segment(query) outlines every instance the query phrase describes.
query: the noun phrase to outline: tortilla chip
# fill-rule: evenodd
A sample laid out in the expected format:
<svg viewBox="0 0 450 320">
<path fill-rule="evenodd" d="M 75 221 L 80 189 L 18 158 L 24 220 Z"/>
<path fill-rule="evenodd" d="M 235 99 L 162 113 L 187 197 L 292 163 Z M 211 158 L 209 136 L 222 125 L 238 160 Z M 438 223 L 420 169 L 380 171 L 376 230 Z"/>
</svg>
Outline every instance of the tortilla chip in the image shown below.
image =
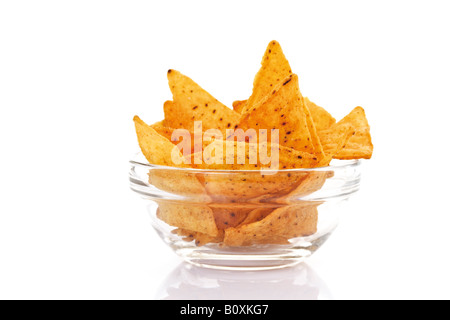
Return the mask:
<svg viewBox="0 0 450 320">
<path fill-rule="evenodd" d="M 159 189 L 174 195 L 181 196 L 187 200 L 185 201 L 206 203 L 211 202 L 211 198 L 207 194 L 206 190 L 201 182 L 200 183 L 197 177 L 197 173 L 183 170 L 180 170 L 154 169 L 149 171 L 149 183 Z"/>
<path fill-rule="evenodd" d="M 179 228 L 173 230 L 172 233 L 176 234 L 183 238 L 184 241 L 188 242 L 195 241 L 196 246 L 203 246 L 210 243 L 219 243 L 223 241 L 224 234 L 223 230 L 219 230 L 219 231 L 218 235 L 214 237 L 206 234 L 189 230 Z"/>
<path fill-rule="evenodd" d="M 164 123 L 167 126 L 173 128 L 183 128 L 188 130 L 194 132 L 194 121 L 202 121 L 202 130 L 205 131 L 209 129 L 219 129 L 225 137 L 226 129 L 232 129 L 237 125 L 240 115 L 234 111 L 225 106 L 203 89 L 191 79 L 177 71 L 173 70 L 169 70 L 168 75 L 169 84 L 173 95 L 173 104 L 167 103 L 164 107 L 165 118 Z"/>
<path fill-rule="evenodd" d="M 282 169 L 305 168 L 312 168 L 317 167 L 320 161 L 316 156 L 308 153 L 285 147 L 268 143 L 256 144 L 233 141 L 215 140 L 207 147 L 203 153 L 203 161 L 200 165 L 194 162 L 196 154 L 191 156 L 191 161 L 193 167 L 198 169 L 221 170 L 260 170 L 262 169 L 274 171 Z M 274 159 L 268 163 L 263 163 L 259 155 L 260 150 L 272 150 L 272 147 L 278 151 L 278 163 Z M 256 156 L 256 163 L 250 160 Z"/>
<path fill-rule="evenodd" d="M 333 177 L 334 173 L 331 171 L 312 171 L 307 174 L 306 178 L 302 180 L 300 184 L 285 197 L 280 197 L 276 202 L 291 204 L 289 203 L 294 203 L 301 198 L 309 195 L 320 190 L 329 178 Z"/>
<path fill-rule="evenodd" d="M 309 204 L 305 205 L 301 204 L 299 205 L 287 206 L 276 209 L 271 213 L 261 220 L 256 222 L 244 225 L 234 228 L 229 228 L 225 230 L 224 244 L 228 246 L 248 246 L 256 244 L 279 243 L 280 239 L 285 239 L 286 244 L 288 239 L 312 235 L 317 231 L 318 215 L 317 204 Z"/>
<path fill-rule="evenodd" d="M 208 173 L 202 174 L 199 178 L 203 184 L 205 189 L 215 203 L 252 203 L 251 199 L 255 199 L 262 196 L 266 199 L 269 195 L 280 194 L 287 194 L 297 187 L 298 185 L 308 174 L 304 172 L 284 172 L 280 171 L 274 174 L 267 174 L 263 171 L 247 172 L 237 172 L 226 175 L 219 175 L 212 173 Z"/>
<path fill-rule="evenodd" d="M 314 147 L 314 153 L 321 161 L 325 156 L 324 151 L 315 126 L 311 113 L 306 104 L 304 102 L 303 106 L 306 117 L 308 128 L 311 138 L 312 143 Z"/>
<path fill-rule="evenodd" d="M 248 100 L 237 100 L 239 101 L 234 101 L 232 105 L 234 111 L 240 114 L 243 110 L 245 106 L 246 105 Z"/>
<path fill-rule="evenodd" d="M 203 142 L 199 142 L 195 140 L 194 132 L 189 131 L 190 141 L 189 148 L 183 149 L 185 143 L 180 143 L 181 138 L 177 137 L 174 133 L 176 129 L 165 126 L 164 121 L 160 121 L 150 126 L 154 129 L 154 130 L 177 146 L 183 154 L 188 155 L 192 153 L 196 152 L 196 150 L 203 150 Z M 171 103 L 171 101 L 167 101 Z"/>
<path fill-rule="evenodd" d="M 183 156 L 176 146 L 175 146 L 167 139 L 156 132 L 153 128 L 148 125 L 137 116 L 135 116 L 134 119 L 138 141 L 142 152 L 150 164 L 166 166 L 187 167 Z"/>
<path fill-rule="evenodd" d="M 348 124 L 352 125 L 355 129 L 356 133 L 350 137 L 348 141 L 334 157 L 334 158 L 343 160 L 356 159 L 371 159 L 373 152 L 373 146 L 370 133 L 370 127 L 366 117 L 364 109 L 361 107 L 357 107 L 348 115 L 331 128 L 338 128 L 341 126 Z"/>
<path fill-rule="evenodd" d="M 319 137 L 322 143 L 323 148 L 325 153 L 330 156 L 334 157 L 343 149 L 344 149 L 350 138 L 356 134 L 356 130 L 355 130 L 354 126 L 348 123 L 342 123 L 341 125 L 333 126 L 326 130 L 324 130 L 319 133 Z"/>
<path fill-rule="evenodd" d="M 238 127 L 244 130 L 251 129 L 257 130 L 262 129 L 270 130 L 275 129 L 279 130 L 279 140 L 280 145 L 315 155 L 315 148 L 311 136 L 308 124 L 307 115 L 305 112 L 304 102 L 298 86 L 298 76 L 293 74 L 275 87 L 271 94 L 250 109 L 247 113 L 243 114 Z"/>
<path fill-rule="evenodd" d="M 253 91 L 251 96 L 242 110 L 241 113 L 246 113 L 265 97 L 284 79 L 289 76 L 292 72 L 290 65 L 283 52 L 280 45 L 276 40 L 269 43 L 261 63 L 261 67 L 254 79 Z"/>
<path fill-rule="evenodd" d="M 212 204 L 208 206 L 212 209 L 214 214 L 215 222 L 218 229 L 221 230 L 226 229 L 230 227 L 235 227 L 239 225 L 247 216 L 252 210 L 252 208 L 248 206 L 239 206 L 235 204 L 229 203 L 231 204 Z"/>
<path fill-rule="evenodd" d="M 319 133 L 319 131 L 328 129 L 331 125 L 335 124 L 336 122 L 335 118 L 323 108 L 310 101 L 309 98 L 305 97 L 304 100 L 306 105 L 311 113 L 316 129 Z"/>
<path fill-rule="evenodd" d="M 213 237 L 218 236 L 218 229 L 215 223 L 215 221 L 213 212 L 207 205 L 193 204 L 185 202 L 181 203 L 175 202 L 158 201 L 157 217 L 169 225 L 176 227 L 203 233 Z"/>
<path fill-rule="evenodd" d="M 257 208 L 251 211 L 246 217 L 239 225 L 240 226 L 256 222 L 261 220 L 268 216 L 269 214 L 275 210 L 276 209 L 269 206 L 266 207 L 263 207 Z"/>
</svg>

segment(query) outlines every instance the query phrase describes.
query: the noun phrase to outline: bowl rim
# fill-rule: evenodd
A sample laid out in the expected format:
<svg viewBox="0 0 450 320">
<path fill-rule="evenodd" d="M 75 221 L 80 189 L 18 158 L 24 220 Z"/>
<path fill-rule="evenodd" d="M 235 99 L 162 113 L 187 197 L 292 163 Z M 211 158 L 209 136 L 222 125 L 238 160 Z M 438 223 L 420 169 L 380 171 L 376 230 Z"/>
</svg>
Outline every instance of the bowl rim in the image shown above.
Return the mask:
<svg viewBox="0 0 450 320">
<path fill-rule="evenodd" d="M 363 161 L 362 159 L 344 160 L 340 160 L 336 159 L 332 160 L 335 164 L 324 167 L 308 168 L 280 169 L 278 170 L 269 169 L 247 170 L 233 170 L 211 169 L 184 168 L 167 166 L 145 163 L 141 161 L 132 159 L 128 161 L 132 167 L 138 167 L 150 169 L 157 169 L 179 171 L 195 173 L 225 173 L 229 174 L 236 173 L 261 173 L 265 172 L 268 173 L 273 172 L 279 173 L 287 172 L 285 173 L 294 172 L 310 172 L 329 171 L 333 171 L 340 170 L 348 168 L 357 167 L 361 165 Z M 139 153 L 134 156 L 139 156 Z"/>
</svg>

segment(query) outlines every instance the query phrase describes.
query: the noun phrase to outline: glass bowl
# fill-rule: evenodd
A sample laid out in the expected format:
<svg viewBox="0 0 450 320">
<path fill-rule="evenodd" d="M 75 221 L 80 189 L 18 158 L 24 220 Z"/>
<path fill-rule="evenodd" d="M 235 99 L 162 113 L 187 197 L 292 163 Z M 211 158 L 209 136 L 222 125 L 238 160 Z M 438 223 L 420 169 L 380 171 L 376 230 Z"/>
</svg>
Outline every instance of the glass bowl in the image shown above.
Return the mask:
<svg viewBox="0 0 450 320">
<path fill-rule="evenodd" d="M 152 225 L 164 242 L 186 261 L 198 266 L 222 269 L 242 269 L 249 270 L 281 268 L 297 264 L 313 254 L 328 238 L 337 226 L 340 213 L 345 209 L 342 203 L 359 190 L 361 160 L 333 160 L 330 166 L 322 168 L 269 171 L 265 170 L 241 171 L 184 169 L 151 165 L 140 154 L 130 161 L 130 177 L 131 189 L 142 197 L 152 220 Z"/>
</svg>

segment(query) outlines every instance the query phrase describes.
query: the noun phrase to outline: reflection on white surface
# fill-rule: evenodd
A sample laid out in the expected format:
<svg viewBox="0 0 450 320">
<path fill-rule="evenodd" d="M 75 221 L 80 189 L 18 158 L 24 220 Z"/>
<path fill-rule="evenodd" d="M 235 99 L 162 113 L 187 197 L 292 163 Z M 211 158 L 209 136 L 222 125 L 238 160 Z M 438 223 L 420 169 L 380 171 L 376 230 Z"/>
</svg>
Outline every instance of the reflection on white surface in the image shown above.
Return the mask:
<svg viewBox="0 0 450 320">
<path fill-rule="evenodd" d="M 302 263 L 294 267 L 276 270 L 262 271 L 227 271 L 201 268 L 186 263 L 182 263 L 173 270 L 162 283 L 155 298 L 165 300 L 248 300 L 252 299 L 257 300 L 326 300 L 331 299 L 331 295 L 326 285 L 307 264 Z"/>
</svg>

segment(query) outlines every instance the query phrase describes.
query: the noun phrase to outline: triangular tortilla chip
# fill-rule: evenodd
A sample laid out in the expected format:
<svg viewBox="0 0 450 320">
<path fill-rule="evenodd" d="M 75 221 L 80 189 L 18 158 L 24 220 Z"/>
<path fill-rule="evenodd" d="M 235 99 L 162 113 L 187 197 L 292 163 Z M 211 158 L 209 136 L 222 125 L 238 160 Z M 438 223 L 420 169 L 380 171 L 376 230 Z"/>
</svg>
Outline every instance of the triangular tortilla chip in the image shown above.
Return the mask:
<svg viewBox="0 0 450 320">
<path fill-rule="evenodd" d="M 279 141 L 280 145 L 312 154 L 316 152 L 311 136 L 306 113 L 305 112 L 304 102 L 298 86 L 298 76 L 293 74 L 275 87 L 271 94 L 250 109 L 247 113 L 243 114 L 238 127 L 244 130 L 253 129 L 257 131 L 260 129 L 270 130 L 275 129 L 279 130 Z"/>
<path fill-rule="evenodd" d="M 327 129 L 332 125 L 336 123 L 336 120 L 323 108 L 310 101 L 308 97 L 304 97 L 305 103 L 309 110 L 313 119 L 317 132 Z"/>
<path fill-rule="evenodd" d="M 348 123 L 344 123 L 334 126 L 334 125 L 328 129 L 319 132 L 319 137 L 322 143 L 323 149 L 325 153 L 332 158 L 336 156 L 346 145 L 351 137 L 357 133 L 354 126 Z"/>
<path fill-rule="evenodd" d="M 244 108 L 247 103 L 248 100 L 236 100 L 238 101 L 234 101 L 232 105 L 233 106 L 233 110 L 238 113 L 241 114 Z"/>
<path fill-rule="evenodd" d="M 242 113 L 246 113 L 249 110 L 275 88 L 279 82 L 289 76 L 292 72 L 290 65 L 283 52 L 280 45 L 277 41 L 271 41 L 267 48 L 261 63 L 261 67 L 254 80 L 253 91 L 251 96 L 242 110 Z"/>
<path fill-rule="evenodd" d="M 344 160 L 355 159 L 371 159 L 373 152 L 373 146 L 370 133 L 370 127 L 367 120 L 364 109 L 361 107 L 356 107 L 352 112 L 332 127 L 333 128 L 338 128 L 344 125 L 348 125 L 349 124 L 353 126 L 356 132 L 353 136 L 351 136 L 347 142 L 333 158 Z"/>
<path fill-rule="evenodd" d="M 318 212 L 317 208 L 318 204 L 306 202 L 298 205 L 287 206 L 276 209 L 271 213 L 261 220 L 256 222 L 239 226 L 235 228 L 229 228 L 225 230 L 224 244 L 228 246 L 247 246 L 256 244 L 279 243 L 279 239 L 285 239 L 286 244 L 288 239 L 314 234 L 317 230 L 318 216 Z"/>
<path fill-rule="evenodd" d="M 197 177 L 197 173 L 187 170 L 183 170 L 161 169 L 157 168 L 149 171 L 149 183 L 155 187 L 161 190 L 186 199 L 186 201 L 194 201 L 203 203 L 207 203 L 211 201 L 202 183 L 200 183 Z"/>
<path fill-rule="evenodd" d="M 221 170 L 259 170 L 264 169 L 276 171 L 276 170 L 300 168 L 313 168 L 319 166 L 320 160 L 316 156 L 308 153 L 285 147 L 268 143 L 257 144 L 251 143 L 232 141 L 216 140 L 206 147 L 210 150 L 220 151 L 221 155 L 208 155 L 207 148 L 203 153 L 203 161 L 199 164 L 195 163 L 196 154 L 191 155 L 191 162 L 193 167 L 198 169 Z M 278 149 L 278 162 L 261 163 L 259 156 L 259 150 L 269 150 L 269 154 L 272 147 Z M 255 154 L 258 158 L 255 164 L 250 160 Z"/>
<path fill-rule="evenodd" d="M 176 129 L 169 127 L 165 126 L 165 124 L 163 120 L 152 125 L 150 126 L 161 135 L 172 142 L 174 144 L 178 146 L 180 150 L 181 151 L 186 155 L 193 153 L 197 150 L 202 150 L 203 148 L 203 141 L 198 141 L 200 142 L 195 141 L 193 132 L 189 131 L 190 141 L 190 149 L 182 150 L 181 150 L 184 144 L 179 141 L 173 137 L 174 131 L 178 129 Z"/>
<path fill-rule="evenodd" d="M 175 70 L 169 70 L 168 75 L 169 85 L 173 95 L 173 103 L 166 103 L 164 107 L 165 118 L 164 123 L 166 126 L 177 129 L 182 128 L 194 131 L 194 121 L 201 121 L 203 131 L 210 129 L 219 129 L 225 137 L 225 129 L 233 129 L 237 125 L 240 115 L 227 107 L 216 99 L 188 77 Z"/>
<path fill-rule="evenodd" d="M 183 238 L 184 241 L 188 242 L 195 241 L 196 246 L 203 246 L 209 243 L 218 243 L 222 242 L 224 237 L 224 233 L 223 230 L 219 230 L 219 232 L 217 236 L 212 236 L 199 232 L 197 232 L 180 228 L 172 230 L 172 233 L 177 235 Z"/>
<path fill-rule="evenodd" d="M 213 211 L 208 206 L 199 204 L 172 202 L 162 201 L 158 201 L 157 217 L 171 226 L 190 230 L 207 234 L 214 237 L 218 235 L 218 230 L 215 221 Z"/>
<path fill-rule="evenodd" d="M 274 174 L 267 174 L 263 171 L 241 172 L 238 171 L 228 175 L 210 173 L 206 173 L 199 175 L 199 179 L 210 196 L 216 203 L 249 203 L 253 199 L 263 196 L 267 197 L 271 195 L 280 194 L 286 194 L 292 191 L 308 174 L 308 172 L 295 172 L 297 171 L 287 172 L 279 171 Z"/>
<path fill-rule="evenodd" d="M 325 156 L 322 145 L 317 132 L 313 118 L 309 109 L 305 103 L 303 103 L 303 109 L 306 116 L 307 123 L 312 143 L 314 147 L 314 153 L 321 161 Z"/>
<path fill-rule="evenodd" d="M 135 116 L 134 119 L 138 141 L 142 152 L 150 164 L 166 166 L 189 167 L 185 164 L 185 160 L 178 148 L 167 139 L 156 132 L 153 128 L 148 125 L 137 116 Z"/>
</svg>

